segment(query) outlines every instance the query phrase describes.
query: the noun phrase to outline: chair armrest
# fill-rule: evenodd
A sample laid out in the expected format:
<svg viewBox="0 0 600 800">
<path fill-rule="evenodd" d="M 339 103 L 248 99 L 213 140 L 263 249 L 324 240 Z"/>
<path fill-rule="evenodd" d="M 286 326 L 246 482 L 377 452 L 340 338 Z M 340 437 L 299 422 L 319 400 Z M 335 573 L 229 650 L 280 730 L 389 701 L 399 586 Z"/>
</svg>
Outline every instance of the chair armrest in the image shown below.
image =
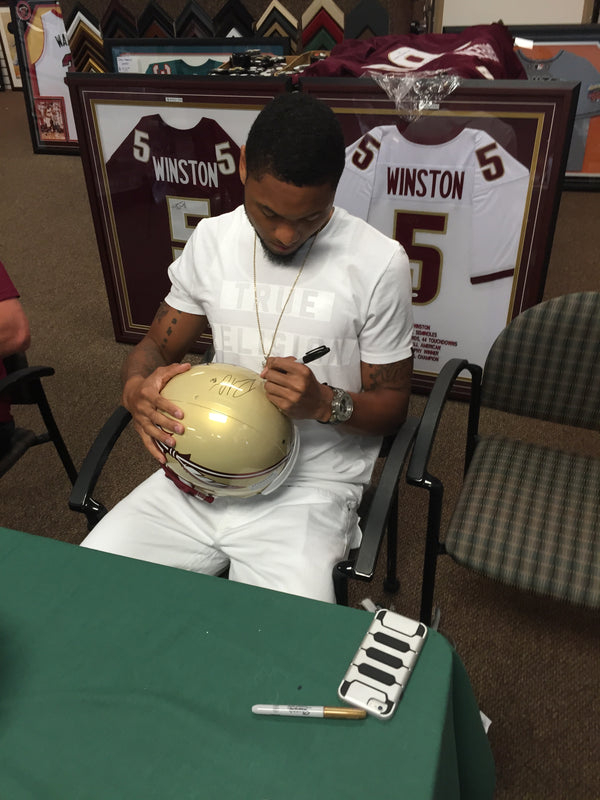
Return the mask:
<svg viewBox="0 0 600 800">
<path fill-rule="evenodd" d="M 72 510 L 85 513 L 98 511 L 98 506 L 91 496 L 106 460 L 120 435 L 131 419 L 131 414 L 125 407 L 119 406 L 103 426 L 92 445 L 85 458 L 69 497 L 69 506 Z"/>
<path fill-rule="evenodd" d="M 366 580 L 371 579 L 374 573 L 378 555 L 386 528 L 386 524 L 390 509 L 398 488 L 399 480 L 407 457 L 418 430 L 419 419 L 415 417 L 409 417 L 404 423 L 394 438 L 388 453 L 370 506 L 359 550 L 353 570 L 355 577 Z"/>
<path fill-rule="evenodd" d="M 52 367 L 46 366 L 27 366 L 9 373 L 5 377 L 0 380 L 0 394 L 4 393 L 12 388 L 36 379 L 54 375 L 55 371 Z"/>
<path fill-rule="evenodd" d="M 465 370 L 471 372 L 474 384 L 479 385 L 481 373 L 481 368 L 477 365 L 469 363 L 466 359 L 455 358 L 450 360 L 443 366 L 434 383 L 423 413 L 407 471 L 407 481 L 410 485 L 419 486 L 426 485 L 428 477 L 427 468 L 439 422 L 448 396 L 459 374 Z"/>
</svg>

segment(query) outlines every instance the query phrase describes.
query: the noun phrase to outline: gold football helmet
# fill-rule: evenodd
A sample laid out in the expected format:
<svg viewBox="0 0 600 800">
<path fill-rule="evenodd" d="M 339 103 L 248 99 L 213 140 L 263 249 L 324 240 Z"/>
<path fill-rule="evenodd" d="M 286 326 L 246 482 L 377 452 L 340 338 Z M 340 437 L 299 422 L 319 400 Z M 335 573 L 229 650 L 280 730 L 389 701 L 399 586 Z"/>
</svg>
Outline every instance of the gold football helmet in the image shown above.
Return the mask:
<svg viewBox="0 0 600 800">
<path fill-rule="evenodd" d="M 217 496 L 249 497 L 261 493 L 266 494 L 280 486 L 291 470 L 297 457 L 298 437 L 293 422 L 267 399 L 263 381 L 257 373 L 244 367 L 218 363 L 195 365 L 189 371 L 176 375 L 166 384 L 161 393 L 183 410 L 185 431 L 182 435 L 174 435 L 175 449 L 156 441 L 168 460 L 164 469 L 181 489 L 210 501 Z"/>
</svg>

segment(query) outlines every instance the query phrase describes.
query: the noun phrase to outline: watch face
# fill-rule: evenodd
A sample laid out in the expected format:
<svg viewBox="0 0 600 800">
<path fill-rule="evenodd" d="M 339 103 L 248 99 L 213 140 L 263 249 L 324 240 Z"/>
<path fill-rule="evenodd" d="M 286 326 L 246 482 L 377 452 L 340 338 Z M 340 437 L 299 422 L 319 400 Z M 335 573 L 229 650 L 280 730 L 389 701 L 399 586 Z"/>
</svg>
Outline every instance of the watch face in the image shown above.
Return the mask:
<svg viewBox="0 0 600 800">
<path fill-rule="evenodd" d="M 346 392 L 342 390 L 339 390 L 335 393 L 333 405 L 333 413 L 337 422 L 345 422 L 350 418 L 353 412 L 353 402 L 351 396 Z"/>
<path fill-rule="evenodd" d="M 349 417 L 352 409 L 349 406 L 346 398 L 342 396 L 340 403 L 339 416 L 345 419 Z"/>
</svg>

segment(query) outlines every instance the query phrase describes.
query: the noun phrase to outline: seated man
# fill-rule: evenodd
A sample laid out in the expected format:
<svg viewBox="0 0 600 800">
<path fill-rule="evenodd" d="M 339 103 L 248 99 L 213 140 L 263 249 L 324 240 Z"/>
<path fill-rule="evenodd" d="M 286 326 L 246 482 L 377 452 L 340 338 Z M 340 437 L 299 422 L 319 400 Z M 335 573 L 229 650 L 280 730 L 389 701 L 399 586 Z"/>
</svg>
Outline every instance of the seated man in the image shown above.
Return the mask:
<svg viewBox="0 0 600 800">
<path fill-rule="evenodd" d="M 154 439 L 171 448 L 186 422 L 180 409 L 159 394 L 170 378 L 190 368 L 179 362 L 210 323 L 217 362 L 242 365 L 261 373 L 269 399 L 296 422 L 300 438 L 299 456 L 290 475 L 274 493 L 246 498 L 218 497 L 210 504 L 183 492 L 159 470 L 116 506 L 85 539 L 84 546 L 214 575 L 229 565 L 230 579 L 333 602 L 332 566 L 360 541 L 356 509 L 364 486 L 369 480 L 383 435 L 396 431 L 406 418 L 412 375 L 412 320 L 410 271 L 407 257 L 400 245 L 332 203 L 344 164 L 345 150 L 340 123 L 326 104 L 300 92 L 277 97 L 258 115 L 241 150 L 239 172 L 244 188 L 244 205 L 228 213 L 200 221 L 179 258 L 169 267 L 171 289 L 144 339 L 132 350 L 123 367 L 123 400 L 146 447 L 161 464 L 166 460 Z M 327 345 L 332 352 L 309 366 L 295 359 L 316 346 Z"/>
<path fill-rule="evenodd" d="M 19 300 L 19 294 L 4 267 L 0 261 L 0 379 L 6 375 L 3 359 L 7 356 L 26 351 L 30 344 L 30 331 L 28 319 Z M 0 396 L 0 457 L 7 450 L 15 427 L 10 408 L 10 399 Z"/>
</svg>

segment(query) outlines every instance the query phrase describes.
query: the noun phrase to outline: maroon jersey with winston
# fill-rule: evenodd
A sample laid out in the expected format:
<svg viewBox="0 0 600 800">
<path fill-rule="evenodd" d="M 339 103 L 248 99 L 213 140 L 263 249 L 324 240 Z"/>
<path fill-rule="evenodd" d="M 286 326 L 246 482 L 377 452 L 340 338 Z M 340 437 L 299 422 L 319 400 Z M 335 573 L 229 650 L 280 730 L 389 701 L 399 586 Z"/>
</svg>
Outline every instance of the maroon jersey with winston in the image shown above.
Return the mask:
<svg viewBox="0 0 600 800">
<path fill-rule="evenodd" d="M 204 217 L 218 215 L 237 207 L 243 200 L 243 189 L 238 173 L 240 150 L 235 142 L 214 119 L 204 117 L 191 129 L 174 128 L 166 123 L 159 114 L 142 117 L 105 164 L 111 196 L 119 273 L 115 278 L 121 285 L 122 299 L 131 323 L 150 324 L 159 303 L 169 291 L 168 267 L 181 251 L 199 220 Z"/>
</svg>

